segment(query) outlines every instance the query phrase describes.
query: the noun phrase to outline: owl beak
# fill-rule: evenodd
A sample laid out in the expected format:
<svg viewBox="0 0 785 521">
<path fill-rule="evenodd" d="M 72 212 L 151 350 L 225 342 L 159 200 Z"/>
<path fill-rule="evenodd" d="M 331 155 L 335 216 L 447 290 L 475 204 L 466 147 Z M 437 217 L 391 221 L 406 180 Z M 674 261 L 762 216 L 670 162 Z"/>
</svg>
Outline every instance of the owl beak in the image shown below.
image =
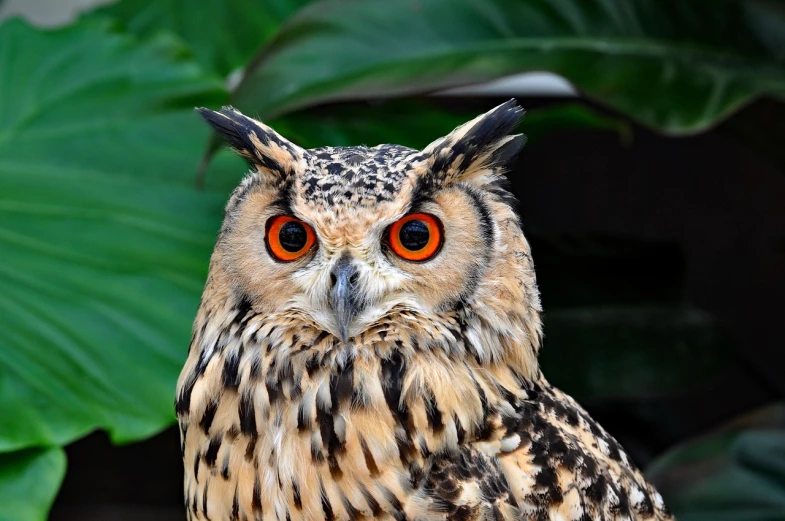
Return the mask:
<svg viewBox="0 0 785 521">
<path fill-rule="evenodd" d="M 351 324 L 361 309 L 357 281 L 359 273 L 350 256 L 342 256 L 331 271 L 331 278 L 332 286 L 329 301 L 337 322 L 339 336 L 345 345 L 348 341 Z"/>
</svg>

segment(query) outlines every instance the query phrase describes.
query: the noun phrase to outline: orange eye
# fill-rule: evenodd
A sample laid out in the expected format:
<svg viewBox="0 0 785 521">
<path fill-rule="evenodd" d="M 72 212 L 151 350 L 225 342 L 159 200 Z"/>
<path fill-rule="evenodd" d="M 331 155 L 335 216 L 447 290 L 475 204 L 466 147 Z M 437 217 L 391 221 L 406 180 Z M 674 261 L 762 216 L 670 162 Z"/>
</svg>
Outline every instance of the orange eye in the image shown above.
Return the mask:
<svg viewBox="0 0 785 521">
<path fill-rule="evenodd" d="M 442 241 L 442 230 L 441 223 L 432 215 L 421 213 L 415 213 L 403 217 L 391 226 L 389 232 L 389 242 L 392 249 L 397 255 L 406 260 L 413 261 L 425 261 L 434 256 L 440 248 Z"/>
<path fill-rule="evenodd" d="M 281 261 L 292 261 L 301 257 L 311 249 L 316 239 L 313 229 L 306 223 L 294 217 L 281 215 L 271 218 L 267 223 L 266 241 L 269 251 L 274 258 Z"/>
</svg>

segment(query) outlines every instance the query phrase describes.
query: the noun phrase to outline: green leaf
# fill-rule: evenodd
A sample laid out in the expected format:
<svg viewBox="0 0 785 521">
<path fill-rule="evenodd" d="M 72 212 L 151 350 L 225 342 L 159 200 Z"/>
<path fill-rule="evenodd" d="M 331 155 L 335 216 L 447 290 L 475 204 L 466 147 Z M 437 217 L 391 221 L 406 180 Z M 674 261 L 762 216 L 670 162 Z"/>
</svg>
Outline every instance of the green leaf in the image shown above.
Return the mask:
<svg viewBox="0 0 785 521">
<path fill-rule="evenodd" d="M 0 516 L 0 521 L 45 521 L 48 517 L 48 512 L 54 500 L 66 470 L 66 459 L 64 451 L 58 448 L 24 450 L 0 455 Z"/>
<path fill-rule="evenodd" d="M 43 33 L 16 19 L 0 24 L 0 194 L 0 288 L 0 328 L 4 331 L 0 351 L 0 418 L 14 420 L 0 422 L 0 452 L 41 445 L 65 444 L 97 428 L 107 429 L 116 442 L 144 438 L 172 423 L 175 382 L 187 350 L 190 330 L 225 201 L 226 189 L 194 190 L 193 175 L 208 132 L 191 110 L 195 104 L 220 105 L 226 95 L 221 86 L 182 56 L 182 49 L 165 40 L 139 45 L 128 37 L 110 32 L 104 24 L 82 22 L 62 30 Z M 234 160 L 232 176 L 213 175 L 216 184 L 234 185 L 242 169 Z M 227 162 L 223 157 L 212 166 L 225 169 Z"/>
<path fill-rule="evenodd" d="M 399 96 L 483 81 L 514 73 L 545 70 L 561 74 L 586 93 L 645 124 L 672 133 L 688 133 L 703 130 L 761 93 L 785 97 L 785 71 L 780 32 L 785 14 L 773 4 L 728 0 L 713 2 L 653 2 L 646 0 L 602 0 L 549 2 L 544 0 L 444 0 L 391 2 L 387 0 L 341 1 L 322 1 L 300 10 L 254 59 L 232 97 L 233 104 L 242 110 L 268 118 L 317 104 L 341 100 Z"/>
<path fill-rule="evenodd" d="M 199 61 L 209 69 L 225 74 L 245 64 L 255 50 L 272 37 L 283 22 L 299 8 L 314 0 L 233 0 L 229 2 L 209 1 L 196 9 L 184 0 L 168 0 L 152 3 L 141 0 L 122 0 L 115 4 L 96 10 L 93 15 L 114 18 L 127 30 L 139 36 L 146 36 L 161 31 L 170 31 L 185 41 Z M 383 100 L 371 103 L 366 102 L 314 108 L 266 122 L 291 139 L 307 147 L 394 143 L 420 148 L 486 109 L 454 111 L 440 108 L 437 103 L 420 100 Z M 570 104 L 529 114 L 522 127 L 529 139 L 535 139 L 551 131 L 564 128 L 587 127 L 628 133 L 627 127 L 620 121 L 578 104 Z"/>
<path fill-rule="evenodd" d="M 757 411 L 752 423 L 748 419 L 735 425 L 726 427 L 672 449 L 649 467 L 647 474 L 654 482 L 679 521 L 785 521 L 785 425 L 783 421 L 785 410 L 780 404 Z M 754 425 L 762 419 L 766 420 L 764 425 Z"/>
<path fill-rule="evenodd" d="M 208 70 L 214 71 L 224 76 L 244 65 L 253 55 L 279 28 L 282 22 L 299 8 L 312 0 L 202 0 L 196 9 L 192 0 L 122 0 L 116 3 L 96 10 L 94 14 L 118 19 L 127 30 L 141 37 L 146 37 L 161 31 L 170 31 L 183 39 L 189 45 L 198 61 Z"/>
<path fill-rule="evenodd" d="M 545 310 L 545 344 L 540 354 L 540 362 L 549 381 L 581 400 L 592 399 L 623 398 L 627 400 L 672 394 L 698 388 L 721 377 L 736 359 L 731 340 L 710 317 L 696 310 L 664 307 L 622 306 Z"/>
</svg>

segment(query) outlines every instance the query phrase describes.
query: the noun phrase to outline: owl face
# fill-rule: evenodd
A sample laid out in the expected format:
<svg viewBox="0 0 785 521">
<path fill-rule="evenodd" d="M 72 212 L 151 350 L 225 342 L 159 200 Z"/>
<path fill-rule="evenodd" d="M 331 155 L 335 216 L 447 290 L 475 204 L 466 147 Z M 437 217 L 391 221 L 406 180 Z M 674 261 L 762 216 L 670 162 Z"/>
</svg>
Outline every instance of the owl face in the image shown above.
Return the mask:
<svg viewBox="0 0 785 521">
<path fill-rule="evenodd" d="M 539 334 L 539 302 L 529 259 L 529 249 L 503 184 L 502 170 L 523 144 L 522 135 L 508 136 L 523 114 L 515 102 L 508 102 L 464 125 L 420 151 L 398 146 L 322 148 L 305 150 L 281 137 L 268 127 L 228 107 L 219 112 L 200 109 L 201 114 L 254 168 L 232 195 L 211 264 L 210 278 L 227 289 L 227 299 L 247 301 L 262 313 L 281 316 L 302 326 L 333 334 L 343 342 L 361 344 L 368 331 L 377 334 L 393 322 L 398 329 L 438 331 L 453 328 L 469 314 L 483 319 L 491 329 L 513 341 Z"/>
</svg>

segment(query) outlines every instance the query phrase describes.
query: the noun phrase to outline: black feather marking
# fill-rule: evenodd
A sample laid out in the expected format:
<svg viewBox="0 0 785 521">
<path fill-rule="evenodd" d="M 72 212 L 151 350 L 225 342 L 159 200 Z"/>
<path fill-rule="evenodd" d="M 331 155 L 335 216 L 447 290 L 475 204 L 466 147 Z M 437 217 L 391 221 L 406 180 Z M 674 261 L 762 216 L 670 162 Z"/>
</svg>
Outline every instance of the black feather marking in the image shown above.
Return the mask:
<svg viewBox="0 0 785 521">
<path fill-rule="evenodd" d="M 303 402 L 299 402 L 297 419 L 298 423 L 298 431 L 301 432 L 311 429 L 312 423 L 310 416 L 306 416 L 305 405 Z"/>
<path fill-rule="evenodd" d="M 252 511 L 256 514 L 262 514 L 261 488 L 261 483 L 260 478 L 258 473 L 255 474 L 254 484 L 252 496 Z"/>
<path fill-rule="evenodd" d="M 239 409 L 240 428 L 242 433 L 249 436 L 254 437 L 258 436 L 255 415 L 255 407 L 251 388 L 243 392 L 240 398 Z"/>
<path fill-rule="evenodd" d="M 425 408 L 429 424 L 435 434 L 439 434 L 444 430 L 445 426 L 443 422 L 441 410 L 440 411 L 433 392 L 429 389 L 427 389 L 424 395 Z"/>
<path fill-rule="evenodd" d="M 251 380 L 255 381 L 261 376 L 262 362 L 263 364 L 261 353 L 254 351 L 251 356 L 250 372 L 250 376 Z"/>
<path fill-rule="evenodd" d="M 357 508 L 353 505 L 343 492 L 341 490 L 340 495 L 342 504 L 347 513 L 349 521 L 355 521 L 361 517 L 359 512 Z"/>
<path fill-rule="evenodd" d="M 210 518 L 208 514 L 208 487 L 206 483 L 203 489 L 202 504 L 202 509 L 205 520 L 210 521 Z"/>
<path fill-rule="evenodd" d="M 340 440 L 334 428 L 334 417 L 332 411 L 327 409 L 323 404 L 317 402 L 316 413 L 316 419 L 319 426 L 323 445 L 327 450 L 328 458 L 328 462 L 330 466 L 330 470 L 334 472 L 337 467 L 337 462 L 334 457 L 337 452 L 341 451 L 344 447 L 344 442 Z"/>
<path fill-rule="evenodd" d="M 381 474 L 375 460 L 364 438 L 365 437 L 360 436 L 359 439 L 366 464 L 367 467 L 372 478 L 378 477 Z"/>
<path fill-rule="evenodd" d="M 378 517 L 381 515 L 382 511 L 381 507 L 378 502 L 365 486 L 359 483 L 360 490 L 370 509 L 372 513 L 373 517 Z"/>
<path fill-rule="evenodd" d="M 329 469 L 332 477 L 334 481 L 340 481 L 343 476 L 343 472 L 334 453 L 330 452 L 327 459 Z"/>
<path fill-rule="evenodd" d="M 281 383 L 279 380 L 268 377 L 265 381 L 266 388 L 270 405 L 275 405 L 278 401 L 282 399 L 283 393 Z"/>
<path fill-rule="evenodd" d="M 226 356 L 223 369 L 222 377 L 224 386 L 229 389 L 237 390 L 240 384 L 239 369 L 239 363 L 243 353 L 243 347 L 241 346 L 235 351 L 230 351 Z"/>
<path fill-rule="evenodd" d="M 406 521 L 406 515 L 403 509 L 402 505 L 400 501 L 395 494 L 391 490 L 386 487 L 380 485 L 379 487 L 381 491 L 382 491 L 392 510 L 391 514 L 395 519 L 397 521 Z"/>
<path fill-rule="evenodd" d="M 299 485 L 296 481 L 292 481 L 292 486 L 293 502 L 295 506 L 298 510 L 302 510 L 302 504 Z"/>
<path fill-rule="evenodd" d="M 353 371 L 353 360 L 349 360 L 346 365 L 338 369 L 338 371 L 332 374 L 330 378 L 330 391 L 332 407 L 332 413 L 337 415 L 340 405 L 348 405 L 351 403 L 354 384 Z"/>
<path fill-rule="evenodd" d="M 236 486 L 233 499 L 231 517 L 231 521 L 239 521 L 239 504 L 238 491 Z"/>
<path fill-rule="evenodd" d="M 486 440 L 492 435 L 492 428 L 489 420 L 491 412 L 487 397 L 485 392 L 479 384 L 475 381 L 475 386 L 479 396 L 483 413 L 483 417 L 475 435 L 480 440 Z"/>
<path fill-rule="evenodd" d="M 209 443 L 208 448 L 204 455 L 204 461 L 210 468 L 214 468 L 216 463 L 218 453 L 221 446 L 222 440 L 222 436 L 220 434 L 210 439 Z"/>
<path fill-rule="evenodd" d="M 332 506 L 323 485 L 320 480 L 320 492 L 322 507 L 323 512 L 325 517 L 325 521 L 334 521 L 334 514 Z"/>
<path fill-rule="evenodd" d="M 461 444 L 465 443 L 466 439 L 466 431 L 457 415 L 454 415 L 454 421 L 456 429 L 457 439 L 458 443 Z"/>
<path fill-rule="evenodd" d="M 409 208 L 409 212 L 415 212 L 427 202 L 431 201 L 436 187 L 434 181 L 434 176 L 430 175 L 425 175 L 417 178 L 416 182 L 413 188 Z"/>
<path fill-rule="evenodd" d="M 257 440 L 257 437 L 251 437 L 246 447 L 245 458 L 246 462 L 252 462 L 255 452 Z"/>
<path fill-rule="evenodd" d="M 252 312 L 252 304 L 249 298 L 244 295 L 239 295 L 237 298 L 237 302 L 235 306 L 235 315 L 232 321 L 232 325 L 243 325 L 253 316 Z"/>
<path fill-rule="evenodd" d="M 381 365 L 381 379 L 385 400 L 394 417 L 400 425 L 406 426 L 408 422 L 408 409 L 406 405 L 401 399 L 403 381 L 406 369 L 403 358 L 399 352 L 393 352 L 388 359 L 383 359 Z"/>
<path fill-rule="evenodd" d="M 199 469 L 201 461 L 201 453 L 199 449 L 197 449 L 195 454 L 193 467 L 194 477 L 195 482 L 198 483 L 199 481 Z"/>
<path fill-rule="evenodd" d="M 177 398 L 175 406 L 176 412 L 179 417 L 185 414 L 189 411 L 192 392 L 195 385 L 199 378 L 203 375 L 210 360 L 208 350 L 204 350 L 200 353 L 200 357 L 194 370 L 187 378 Z"/>
<path fill-rule="evenodd" d="M 314 373 L 320 368 L 320 358 L 318 353 L 313 353 L 306 361 L 306 370 L 309 376 L 309 377 L 313 377 Z"/>
<path fill-rule="evenodd" d="M 468 505 L 461 505 L 451 514 L 447 516 L 447 521 L 469 521 L 475 517 L 475 509 Z"/>
<path fill-rule="evenodd" d="M 226 480 L 228 480 L 230 476 L 230 470 L 229 466 L 230 462 L 230 452 L 226 451 L 221 468 L 221 476 Z"/>
<path fill-rule="evenodd" d="M 217 399 L 212 399 L 208 401 L 201 419 L 199 423 L 200 426 L 205 435 L 209 435 L 209 430 L 211 426 L 215 416 L 219 403 Z"/>
</svg>

